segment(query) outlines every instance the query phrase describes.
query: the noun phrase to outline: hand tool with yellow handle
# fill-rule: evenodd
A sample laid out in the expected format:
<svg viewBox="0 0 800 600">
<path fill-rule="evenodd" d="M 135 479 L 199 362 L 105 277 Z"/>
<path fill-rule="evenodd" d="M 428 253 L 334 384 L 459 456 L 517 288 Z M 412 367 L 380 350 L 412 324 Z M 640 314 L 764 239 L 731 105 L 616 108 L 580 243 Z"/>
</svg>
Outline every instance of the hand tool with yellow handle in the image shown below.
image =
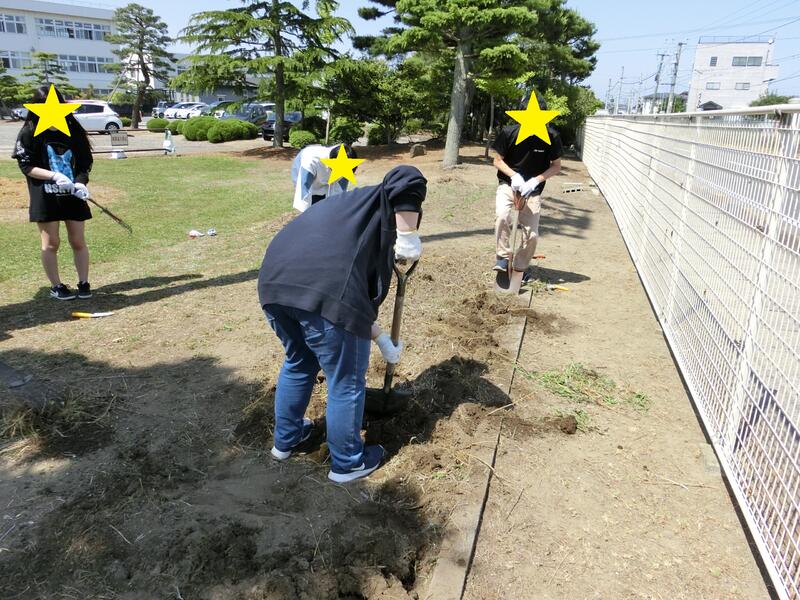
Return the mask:
<svg viewBox="0 0 800 600">
<path fill-rule="evenodd" d="M 97 312 L 93 313 L 85 312 L 80 312 L 76 311 L 71 313 L 72 318 L 80 318 L 84 319 L 93 318 L 97 318 L 110 316 L 114 314 L 113 312 Z"/>
</svg>

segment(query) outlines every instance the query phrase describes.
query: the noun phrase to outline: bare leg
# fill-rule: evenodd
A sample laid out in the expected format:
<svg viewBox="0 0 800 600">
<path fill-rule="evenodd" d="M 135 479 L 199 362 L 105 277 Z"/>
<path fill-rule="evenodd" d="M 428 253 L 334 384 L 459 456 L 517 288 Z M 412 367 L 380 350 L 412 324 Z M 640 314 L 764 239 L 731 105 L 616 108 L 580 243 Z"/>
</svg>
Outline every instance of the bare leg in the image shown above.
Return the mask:
<svg viewBox="0 0 800 600">
<path fill-rule="evenodd" d="M 89 262 L 89 254 L 88 247 L 85 240 L 85 222 L 81 221 L 65 221 L 67 229 L 69 242 L 73 252 L 74 262 L 80 282 L 88 282 Z"/>
<path fill-rule="evenodd" d="M 57 255 L 60 243 L 59 232 L 60 221 L 53 221 L 51 222 L 43 222 L 37 223 L 41 239 L 41 259 L 44 270 L 52 286 L 58 286 L 61 282 L 58 270 L 58 262 Z"/>
</svg>

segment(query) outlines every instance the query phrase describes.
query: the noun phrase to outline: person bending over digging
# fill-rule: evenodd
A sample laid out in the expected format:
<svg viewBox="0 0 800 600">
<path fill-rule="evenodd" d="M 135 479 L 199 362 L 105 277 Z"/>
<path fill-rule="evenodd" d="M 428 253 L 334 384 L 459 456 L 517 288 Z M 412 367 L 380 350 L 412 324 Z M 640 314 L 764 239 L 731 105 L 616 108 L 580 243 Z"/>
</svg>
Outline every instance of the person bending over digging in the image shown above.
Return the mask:
<svg viewBox="0 0 800 600">
<path fill-rule="evenodd" d="M 307 146 L 300 151 L 292 163 L 291 172 L 292 181 L 295 186 L 295 192 L 293 206 L 296 210 L 303 212 L 317 202 L 333 194 L 346 191 L 348 182 L 345 178 L 341 178 L 332 184 L 328 183 L 331 172 L 330 168 L 323 163 L 321 159 L 334 158 L 339 154 L 340 145 L 333 146 L 311 145 Z M 345 152 L 348 158 L 357 158 L 357 152 L 349 145 L 345 145 Z"/>
<path fill-rule="evenodd" d="M 399 166 L 388 172 L 381 184 L 335 195 L 300 215 L 277 234 L 267 248 L 258 279 L 259 300 L 269 323 L 284 347 L 286 355 L 278 380 L 275 401 L 275 426 L 272 456 L 277 460 L 286 460 L 298 446 L 312 436 L 313 422 L 304 417 L 319 369 L 325 373 L 328 387 L 326 415 L 327 441 L 331 456 L 331 468 L 327 476 L 334 482 L 345 483 L 368 475 L 379 467 L 385 450 L 379 445 L 365 447 L 360 434 L 363 419 L 370 339 L 375 340 L 384 359 L 392 364 L 399 361 L 402 343 L 396 346 L 375 322 L 379 308 L 389 292 L 394 260 L 417 261 L 423 248 L 417 231 L 426 194 L 426 180 L 415 167 Z"/>
<path fill-rule="evenodd" d="M 562 143 L 558 131 L 548 124 L 548 133 L 551 141 L 550 145 L 536 136 L 530 136 L 516 145 L 520 124 L 516 123 L 502 128 L 493 145 L 495 152 L 494 165 L 497 169 L 498 187 L 496 193 L 496 258 L 495 271 L 509 271 L 509 260 L 513 252 L 513 271 L 525 272 L 535 252 L 538 238 L 542 192 L 547 179 L 558 174 L 561 169 Z M 510 247 L 512 214 L 515 209 L 513 192 L 519 192 L 524 203 L 519 213 L 519 222 L 523 232 L 521 245 L 518 251 Z M 537 95 L 540 110 L 548 110 L 544 99 Z M 527 98 L 522 101 L 521 109 L 525 109 L 528 103 Z"/>
<path fill-rule="evenodd" d="M 69 136 L 52 127 L 35 136 L 35 132 L 39 118 L 33 111 L 29 111 L 18 135 L 13 154 L 27 180 L 29 196 L 29 221 L 37 223 L 41 239 L 41 258 L 45 273 L 51 284 L 50 295 L 57 300 L 73 300 L 77 294 L 60 280 L 57 255 L 60 243 L 59 231 L 62 220 L 65 224 L 78 276 L 77 297 L 82 298 L 92 297 L 88 280 L 89 254 L 85 238 L 85 221 L 93 217 L 86 201 L 89 195 L 87 186 L 93 162 L 91 146 L 86 132 L 71 113 L 65 117 L 70 132 Z M 50 86 L 42 86 L 35 91 L 32 103 L 45 103 Z M 56 94 L 60 103 L 65 101 L 56 88 Z"/>
</svg>

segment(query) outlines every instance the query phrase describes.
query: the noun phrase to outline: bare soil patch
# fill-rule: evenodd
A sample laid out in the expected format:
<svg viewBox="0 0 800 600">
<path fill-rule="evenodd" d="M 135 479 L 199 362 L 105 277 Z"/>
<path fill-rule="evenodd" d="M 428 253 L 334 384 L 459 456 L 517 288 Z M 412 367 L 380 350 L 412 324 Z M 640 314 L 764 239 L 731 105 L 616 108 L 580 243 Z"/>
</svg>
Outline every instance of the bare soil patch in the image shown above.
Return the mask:
<svg viewBox="0 0 800 600">
<path fill-rule="evenodd" d="M 256 303 L 254 273 L 270 237 L 292 214 L 220 236 L 212 252 L 197 245 L 155 255 L 148 273 L 133 277 L 121 263 L 96 267 L 97 295 L 81 308 L 103 308 L 105 293 L 131 296 L 113 318 L 79 322 L 45 316 L 56 309 L 48 304 L 26 311 L 43 317 L 14 328 L 0 343 L 0 360 L 76 395 L 71 405 L 82 407 L 71 429 L 58 412 L 33 419 L 34 432 L 6 432 L 0 443 L 0 597 L 47 598 L 251 600 L 404 599 L 422 597 L 452 511 L 485 474 L 487 466 L 475 458 L 476 448 L 492 447 L 500 427 L 504 438 L 469 591 L 473 598 L 544 597 L 509 580 L 507 564 L 529 565 L 543 587 L 552 575 L 525 557 L 564 536 L 586 541 L 580 522 L 560 511 L 561 485 L 583 483 L 594 446 L 613 440 L 605 434 L 615 420 L 626 425 L 644 417 L 624 407 L 596 407 L 609 415 L 587 434 L 579 427 L 582 416 L 539 387 L 524 385 L 513 399 L 504 394 L 517 340 L 508 339 L 508 328 L 527 314 L 529 322 L 522 365 L 527 373 L 565 366 L 586 341 L 586 328 L 597 328 L 593 365 L 622 364 L 625 353 L 596 342 L 617 335 L 620 323 L 586 322 L 580 295 L 537 294 L 533 306 L 492 294 L 494 172 L 478 148 L 464 150 L 471 164 L 449 172 L 438 169 L 439 150 L 408 161 L 405 148 L 376 149 L 359 172 L 359 185 L 376 183 L 391 166 L 404 162 L 418 166 L 430 181 L 423 228 L 425 255 L 409 284 L 402 337 L 407 347 L 395 381 L 414 395 L 407 409 L 395 416 L 365 420 L 365 439 L 386 445 L 388 462 L 366 481 L 343 487 L 327 483 L 328 458 L 323 436 L 317 435 L 301 454 L 282 464 L 270 460 L 274 388 L 283 353 Z M 564 200 L 556 205 L 559 223 L 544 221 L 542 230 L 581 239 L 593 234 L 582 206 Z M 741 549 L 741 535 L 727 518 L 687 553 L 706 559 L 716 543 Z M 572 594 L 554 597 L 626 596 L 592 587 L 599 578 L 593 568 L 569 567 Z M 658 582 L 684 578 L 680 571 L 653 568 L 664 555 L 653 545 L 649 562 L 638 560 L 630 567 Z M 718 496 L 672 509 L 680 520 L 707 510 L 726 511 L 720 482 L 710 482 Z M 536 271 L 543 277 L 583 283 L 582 265 L 566 260 Z M 613 550 L 635 545 L 646 533 L 617 521 Z M 641 465 L 634 461 L 615 463 L 614 478 L 641 484 Z M 615 379 L 641 385 L 646 369 L 628 358 L 626 369 L 616 368 Z M 308 414 L 323 429 L 325 384 L 320 377 Z M 265 149 L 254 156 L 288 177 L 289 161 Z M 625 453 L 632 457 L 652 441 L 633 431 L 624 440 Z M 525 524 L 540 523 L 543 508 L 532 501 L 537 491 L 553 516 L 546 534 Z M 590 519 L 603 523 L 603 508 L 591 504 L 596 485 L 579 506 Z M 384 368 L 376 351 L 368 374 L 369 386 L 381 386 Z M 753 575 L 726 555 L 720 569 Z M 386 328 L 391 317 L 391 293 L 380 318 Z M 29 319 L 13 306 L 3 306 L 0 314 Z M 632 483 L 625 502 L 637 502 Z M 683 569 L 699 568 L 684 555 Z M 560 302 L 575 298 L 568 311 Z"/>
</svg>

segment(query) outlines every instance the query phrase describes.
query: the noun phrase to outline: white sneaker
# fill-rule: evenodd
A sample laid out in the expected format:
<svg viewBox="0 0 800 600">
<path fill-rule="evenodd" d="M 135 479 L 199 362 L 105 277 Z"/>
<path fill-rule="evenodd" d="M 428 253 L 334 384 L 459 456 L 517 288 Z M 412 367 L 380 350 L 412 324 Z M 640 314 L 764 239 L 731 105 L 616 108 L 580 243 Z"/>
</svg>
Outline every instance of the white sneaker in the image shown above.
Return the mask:
<svg viewBox="0 0 800 600">
<path fill-rule="evenodd" d="M 275 459 L 281 461 L 288 459 L 296 448 L 308 440 L 313 433 L 313 420 L 304 417 L 303 422 L 302 433 L 301 438 L 296 445 L 287 450 L 283 451 L 274 446 L 271 448 L 271 456 Z"/>
</svg>

